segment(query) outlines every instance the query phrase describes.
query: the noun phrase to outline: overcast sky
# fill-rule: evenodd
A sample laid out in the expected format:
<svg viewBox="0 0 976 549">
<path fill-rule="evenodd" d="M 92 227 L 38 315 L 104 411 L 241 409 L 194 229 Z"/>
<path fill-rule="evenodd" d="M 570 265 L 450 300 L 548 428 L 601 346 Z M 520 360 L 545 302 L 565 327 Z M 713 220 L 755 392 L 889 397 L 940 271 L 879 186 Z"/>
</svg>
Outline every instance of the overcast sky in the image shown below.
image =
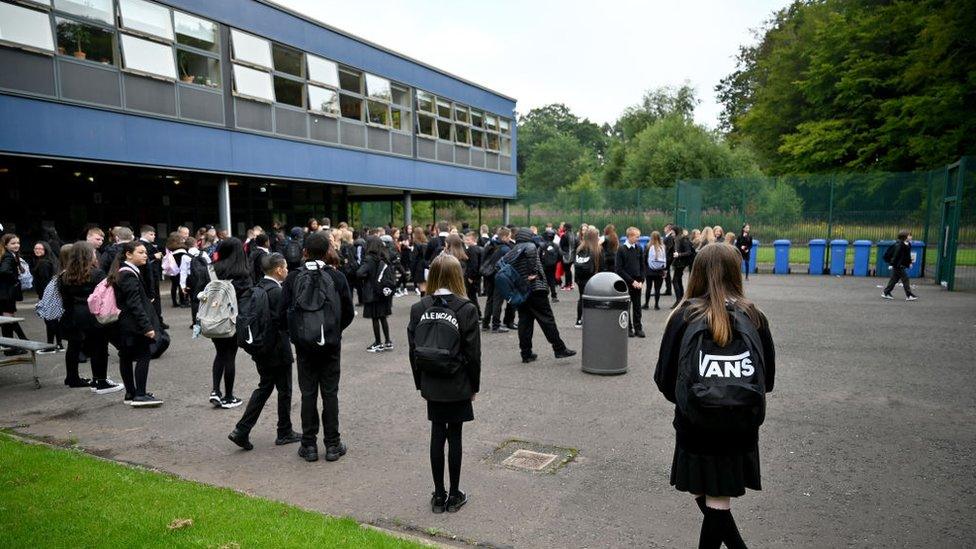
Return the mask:
<svg viewBox="0 0 976 549">
<path fill-rule="evenodd" d="M 411 0 L 364 0 L 359 2 L 319 0 L 277 0 L 284 6 L 517 99 L 520 115 L 544 104 L 565 102 L 576 114 L 600 123 L 614 121 L 625 107 L 637 103 L 645 90 L 664 85 L 679 85 L 687 81 L 695 87 L 702 102 L 695 114 L 698 121 L 714 129 L 721 109 L 712 90 L 719 80 L 734 69 L 734 57 L 740 45 L 755 41 L 750 30 L 759 27 L 775 10 L 786 5 L 788 0 L 505 0 L 479 1 Z"/>
</svg>

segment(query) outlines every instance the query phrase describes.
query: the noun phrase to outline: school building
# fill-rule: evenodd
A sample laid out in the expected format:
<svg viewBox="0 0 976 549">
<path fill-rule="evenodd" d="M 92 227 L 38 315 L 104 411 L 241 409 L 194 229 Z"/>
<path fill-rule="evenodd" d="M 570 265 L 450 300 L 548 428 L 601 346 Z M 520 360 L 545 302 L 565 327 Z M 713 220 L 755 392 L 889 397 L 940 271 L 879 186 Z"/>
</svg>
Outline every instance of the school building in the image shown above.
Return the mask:
<svg viewBox="0 0 976 549">
<path fill-rule="evenodd" d="M 0 221 L 6 229 L 29 234 L 53 224 L 68 241 L 87 223 L 156 223 L 161 234 L 181 224 L 213 223 L 242 234 L 244 227 L 279 220 L 288 226 L 301 225 L 311 216 L 345 220 L 352 202 L 403 201 L 408 223 L 411 200 L 481 198 L 509 200 L 516 196 L 514 99 L 263 0 L 0 0 Z"/>
</svg>

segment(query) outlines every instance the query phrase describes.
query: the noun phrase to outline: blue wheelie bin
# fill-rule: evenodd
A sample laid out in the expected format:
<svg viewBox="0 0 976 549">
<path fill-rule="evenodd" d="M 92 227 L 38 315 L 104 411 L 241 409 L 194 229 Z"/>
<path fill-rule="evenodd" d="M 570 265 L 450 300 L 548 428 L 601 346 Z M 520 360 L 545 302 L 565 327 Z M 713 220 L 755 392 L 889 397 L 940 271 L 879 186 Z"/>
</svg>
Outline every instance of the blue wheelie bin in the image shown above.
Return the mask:
<svg viewBox="0 0 976 549">
<path fill-rule="evenodd" d="M 791 241 L 787 239 L 778 239 L 773 242 L 774 252 L 774 261 L 773 274 L 787 274 L 790 272 L 789 263 L 789 256 Z"/>
<path fill-rule="evenodd" d="M 873 243 L 869 240 L 856 240 L 853 242 L 854 252 L 854 259 L 852 273 L 855 276 L 868 276 L 870 269 L 870 250 Z"/>
<path fill-rule="evenodd" d="M 825 239 L 814 239 L 809 241 L 809 256 L 810 264 L 807 272 L 812 275 L 824 275 L 825 254 L 827 242 Z"/>
<path fill-rule="evenodd" d="M 753 239 L 753 245 L 751 249 L 749 261 L 747 266 L 743 260 L 742 265 L 742 273 L 757 273 L 757 261 L 758 251 L 760 247 L 761 243 L 758 239 Z"/>
<path fill-rule="evenodd" d="M 877 276 L 886 278 L 890 276 L 890 269 L 888 264 L 884 260 L 884 255 L 887 250 L 896 241 L 892 240 L 883 240 L 878 242 L 877 246 L 875 264 L 875 275 Z"/>
<path fill-rule="evenodd" d="M 830 242 L 831 255 L 830 256 L 830 274 L 838 276 L 846 274 L 846 252 L 849 242 L 844 239 L 835 239 Z"/>
<path fill-rule="evenodd" d="M 912 265 L 908 272 L 909 278 L 920 278 L 922 273 L 922 267 L 924 264 L 925 242 L 921 241 L 912 241 L 911 246 L 911 251 L 913 264 Z"/>
</svg>

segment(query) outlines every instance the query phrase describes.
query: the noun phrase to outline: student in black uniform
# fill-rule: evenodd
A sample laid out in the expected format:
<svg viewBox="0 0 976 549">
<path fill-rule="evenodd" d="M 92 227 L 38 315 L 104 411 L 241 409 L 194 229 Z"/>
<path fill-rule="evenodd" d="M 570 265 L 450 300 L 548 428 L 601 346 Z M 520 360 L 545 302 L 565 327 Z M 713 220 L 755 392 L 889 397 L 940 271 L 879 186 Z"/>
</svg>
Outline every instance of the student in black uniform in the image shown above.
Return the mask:
<svg viewBox="0 0 976 549">
<path fill-rule="evenodd" d="M 613 224 L 608 224 L 604 229 L 604 237 L 601 246 L 603 251 L 602 258 L 601 271 L 610 272 L 616 272 L 616 254 L 619 249 L 620 244 L 619 237 Z"/>
<path fill-rule="evenodd" d="M 43 296 L 48 284 L 57 277 L 61 270 L 61 266 L 57 256 L 53 251 L 49 243 L 45 241 L 37 241 L 33 249 L 34 261 L 31 267 L 33 278 L 33 286 L 39 298 Z M 62 344 L 62 331 L 60 325 L 60 320 L 45 320 L 47 343 L 56 344 L 56 349 L 52 350 L 38 351 L 39 355 L 54 353 L 65 350 Z"/>
<path fill-rule="evenodd" d="M 16 301 L 23 301 L 23 296 L 20 278 L 23 271 L 20 262 L 20 240 L 18 236 L 7 232 L 0 240 L 0 287 L 0 313 L 4 316 L 16 316 Z M 19 323 L 5 324 L 0 328 L 3 337 L 12 337 L 15 333 L 21 339 L 27 339 Z M 8 356 L 26 354 L 27 351 L 16 349 L 8 349 L 4 354 Z"/>
<path fill-rule="evenodd" d="M 165 246 L 168 252 L 172 254 L 173 261 L 177 270 L 177 275 L 170 272 L 166 273 L 170 280 L 171 286 L 171 300 L 173 308 L 183 307 L 187 306 L 187 297 L 181 286 L 181 271 L 184 258 L 188 253 L 188 249 L 186 246 L 186 238 L 182 237 L 179 233 L 175 231 L 169 235 L 166 241 Z"/>
<path fill-rule="evenodd" d="M 561 263 L 561 253 L 558 247 L 554 241 L 555 237 L 555 231 L 548 229 L 543 232 L 542 242 L 540 246 L 540 257 L 546 276 L 546 282 L 549 288 L 550 300 L 555 303 L 559 301 L 556 290 L 556 269 L 558 264 Z"/>
<path fill-rule="evenodd" d="M 275 389 L 278 393 L 277 410 L 278 417 L 276 445 L 284 445 L 301 441 L 301 436 L 293 430 L 290 413 L 292 392 L 292 365 L 294 361 L 290 344 L 287 337 L 287 327 L 281 313 L 281 286 L 288 274 L 287 262 L 281 254 L 266 254 L 262 257 L 263 277 L 254 285 L 266 294 L 271 320 L 266 344 L 267 352 L 253 357 L 259 376 L 259 383 L 249 399 L 243 416 L 227 438 L 245 450 L 252 450 L 253 446 L 249 439 L 249 434 L 255 425 L 267 401 Z"/>
<path fill-rule="evenodd" d="M 224 338 L 212 338 L 215 354 L 212 369 L 212 389 L 208 400 L 215 407 L 225 409 L 235 408 L 242 404 L 242 400 L 233 395 L 236 372 L 236 356 L 238 349 L 236 335 Z M 251 270 L 244 251 L 242 242 L 234 237 L 219 241 L 215 252 L 214 271 L 218 279 L 230 281 L 233 285 L 237 301 L 240 303 L 242 297 L 252 286 Z M 221 394 L 220 387 L 221 378 L 223 379 L 225 392 Z"/>
<path fill-rule="evenodd" d="M 575 253 L 574 266 L 576 282 L 579 292 L 579 298 L 577 302 L 576 328 L 582 328 L 582 302 L 587 282 L 603 268 L 603 250 L 599 241 L 599 231 L 594 227 L 588 227 Z"/>
<path fill-rule="evenodd" d="M 476 307 L 464 297 L 465 291 L 460 263 L 452 255 L 442 254 L 431 263 L 428 281 L 433 292 L 411 307 L 409 323 L 407 329 L 410 362 L 416 388 L 427 402 L 427 414 L 431 423 L 430 460 L 435 488 L 432 496 L 431 505 L 433 513 L 455 512 L 466 503 L 469 497 L 459 487 L 462 458 L 462 423 L 474 420 L 472 403 L 480 389 L 481 354 L 479 325 Z M 450 492 L 444 489 L 444 444 L 448 443 L 448 461 Z M 444 350 L 450 356 L 450 360 L 444 360 Z"/>
<path fill-rule="evenodd" d="M 344 275 L 325 263 L 331 247 L 328 237 L 320 233 L 313 233 L 304 238 L 304 265 L 297 270 L 289 273 L 282 287 L 280 315 L 288 320 L 290 338 L 296 345 L 298 379 L 301 396 L 302 440 L 298 455 L 309 462 L 318 460 L 316 441 L 320 426 L 317 401 L 320 392 L 323 399 L 322 420 L 327 461 L 335 461 L 345 454 L 348 448 L 341 441 L 338 417 L 338 389 L 340 374 L 341 331 L 351 324 L 355 313 L 349 285 Z M 332 304 L 334 310 L 324 311 L 337 326 L 339 343 L 334 344 L 326 342 L 313 348 L 301 346 L 296 340 L 298 334 L 292 333 L 291 326 L 293 317 L 297 323 L 302 316 L 295 306 L 301 296 L 295 295 L 296 279 L 300 277 L 311 277 L 316 272 L 328 277 L 339 303 Z"/>
<path fill-rule="evenodd" d="M 478 297 L 481 279 L 480 271 L 481 263 L 483 259 L 483 248 L 477 244 L 477 239 L 475 233 L 470 229 L 464 236 L 465 247 L 465 252 L 468 257 L 468 261 L 464 268 L 464 281 L 468 299 L 475 305 L 478 311 L 479 321 L 481 317 L 481 309 L 478 301 Z"/>
<path fill-rule="evenodd" d="M 251 242 L 248 258 L 251 268 L 251 274 L 252 280 L 256 282 L 263 279 L 265 275 L 262 262 L 263 258 L 270 253 L 269 244 L 270 240 L 266 233 L 260 233 L 253 238 Z"/>
<path fill-rule="evenodd" d="M 910 232 L 902 229 L 897 236 L 897 241 L 884 253 L 884 259 L 890 264 L 890 278 L 882 293 L 882 299 L 893 299 L 891 293 L 898 282 L 902 283 L 906 296 L 906 301 L 914 301 L 919 298 L 912 292 L 908 272 L 912 265 L 911 244 L 912 236 Z"/>
<path fill-rule="evenodd" d="M 751 226 L 747 223 L 741 227 L 740 233 L 736 239 L 735 244 L 740 252 L 745 268 L 745 279 L 749 280 L 749 268 L 752 246 L 753 248 L 753 239 L 751 233 Z"/>
<path fill-rule="evenodd" d="M 116 344 L 119 349 L 120 371 L 125 390 L 124 402 L 134 407 L 158 407 L 164 402 L 147 391 L 148 374 L 151 357 L 150 345 L 156 337 L 159 326 L 159 318 L 156 314 L 142 278 L 144 274 L 139 270 L 148 262 L 148 253 L 142 241 L 128 241 L 120 245 L 107 278 L 109 286 L 113 288 L 120 313 L 118 320 L 112 327 Z"/>
<path fill-rule="evenodd" d="M 564 225 L 564 232 L 559 241 L 559 247 L 562 254 L 563 270 L 565 281 L 562 289 L 567 291 L 573 289 L 573 273 L 572 268 L 575 257 L 575 251 L 578 246 L 578 240 L 576 235 L 573 231 L 570 222 Z"/>
<path fill-rule="evenodd" d="M 413 228 L 411 243 L 412 247 L 411 279 L 414 281 L 415 292 L 419 295 L 424 295 L 426 287 L 426 275 L 427 265 L 425 259 L 427 247 L 428 245 L 426 235 L 422 227 L 417 226 Z"/>
<path fill-rule="evenodd" d="M 448 222 L 443 220 L 437 223 L 438 234 L 430 239 L 425 251 L 425 265 L 428 270 L 434 258 L 436 258 L 446 246 L 446 241 L 449 234 L 450 226 Z"/>
<path fill-rule="evenodd" d="M 392 315 L 392 293 L 385 294 L 379 282 L 382 271 L 393 269 L 388 256 L 388 250 L 383 241 L 377 236 L 371 236 L 367 239 L 365 259 L 357 272 L 358 279 L 362 280 L 364 305 L 363 316 L 372 321 L 374 341 L 365 351 L 373 353 L 391 351 L 393 348 L 388 321 L 388 317 Z M 384 341 L 380 340 L 381 327 Z"/>
<path fill-rule="evenodd" d="M 671 308 L 675 309 L 684 297 L 683 275 L 686 268 L 691 267 L 695 255 L 695 251 L 688 237 L 681 227 L 675 226 L 673 230 L 675 234 L 675 240 L 674 251 L 672 254 L 673 261 L 672 286 L 674 290 L 675 302 Z"/>
<path fill-rule="evenodd" d="M 649 309 L 649 301 L 653 291 L 653 296 L 655 301 L 654 310 L 660 310 L 659 303 L 662 283 L 667 275 L 667 255 L 666 248 L 658 232 L 653 230 L 650 240 L 644 251 L 646 282 L 647 286 L 643 308 L 645 310 Z"/>
<path fill-rule="evenodd" d="M 494 287 L 494 274 L 485 274 L 485 269 L 490 265 L 496 265 L 499 259 L 511 250 L 511 231 L 506 227 L 499 227 L 496 236 L 492 238 L 484 249 L 484 257 L 482 263 L 482 272 L 487 295 L 485 310 L 482 319 L 482 331 L 490 330 L 494 333 L 502 333 L 510 331 L 507 326 L 502 326 L 502 305 L 504 298 L 495 294 Z M 504 319 L 506 325 L 513 320 L 508 315 L 507 308 Z"/>
<path fill-rule="evenodd" d="M 153 307 L 159 317 L 161 329 L 167 329 L 170 327 L 164 322 L 161 310 L 160 287 L 162 276 L 162 272 L 161 263 L 162 255 L 155 243 L 156 237 L 156 230 L 150 225 L 143 225 L 140 229 L 140 240 L 145 246 L 147 251 L 148 257 L 146 265 L 142 268 L 143 282 L 146 285 L 147 293 L 152 301 Z"/>
<path fill-rule="evenodd" d="M 690 277 L 687 298 L 670 316 L 662 341 L 654 378 L 658 388 L 669 401 L 676 403 L 674 421 L 676 440 L 670 483 L 678 490 L 691 493 L 704 516 L 699 541 L 699 548 L 716 549 L 724 542 L 728 548 L 745 548 L 730 511 L 730 498 L 742 496 L 746 489 L 761 490 L 758 433 L 765 409 L 763 394 L 773 391 L 775 374 L 775 352 L 767 320 L 755 305 L 744 297 L 741 270 L 741 255 L 734 247 L 724 244 L 712 244 L 702 248 Z M 744 387 L 751 387 L 752 400 L 733 399 L 738 406 L 724 405 L 721 416 L 709 415 L 689 395 L 696 386 L 706 385 L 709 392 L 730 386 Z M 694 332 L 684 341 L 688 328 L 704 330 L 701 342 L 709 338 L 712 361 L 703 366 L 699 362 L 700 352 L 681 348 L 684 344 L 698 345 Z M 714 355 L 724 349 L 735 356 Z M 721 381 L 708 386 L 709 377 Z M 691 357 L 685 362 L 680 361 L 683 355 Z M 720 398 L 729 397 L 724 391 Z"/>
<path fill-rule="evenodd" d="M 664 226 L 664 232 L 663 243 L 665 248 L 666 258 L 666 269 L 664 275 L 665 292 L 661 295 L 672 295 L 672 281 L 671 268 L 673 263 L 674 257 L 675 238 L 674 225 L 669 223 Z"/>
<path fill-rule="evenodd" d="M 642 327 L 641 296 L 646 274 L 646 268 L 643 256 L 643 252 L 638 243 L 640 236 L 640 231 L 635 227 L 629 227 L 626 232 L 627 238 L 626 243 L 618 248 L 616 259 L 616 272 L 627 284 L 631 305 L 631 314 L 629 318 L 629 337 L 645 338 Z"/>
</svg>

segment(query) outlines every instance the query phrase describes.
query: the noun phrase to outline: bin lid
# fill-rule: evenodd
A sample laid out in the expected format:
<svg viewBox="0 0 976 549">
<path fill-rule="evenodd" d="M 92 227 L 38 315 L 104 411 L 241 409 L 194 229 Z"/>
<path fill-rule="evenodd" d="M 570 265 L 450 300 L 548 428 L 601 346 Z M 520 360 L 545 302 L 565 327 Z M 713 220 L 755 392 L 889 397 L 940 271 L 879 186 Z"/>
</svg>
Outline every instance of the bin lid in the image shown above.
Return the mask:
<svg viewBox="0 0 976 549">
<path fill-rule="evenodd" d="M 595 275 L 587 281 L 585 288 L 584 298 L 591 298 L 603 300 L 629 299 L 629 295 L 626 283 L 621 277 L 614 273 L 608 272 L 602 272 Z"/>
<path fill-rule="evenodd" d="M 827 241 L 824 239 L 813 239 L 809 241 L 809 245 L 826 245 Z"/>
<path fill-rule="evenodd" d="M 916 241 L 917 240 L 913 240 L 911 244 L 912 247 L 925 247 L 925 242 L 920 240 Z"/>
<path fill-rule="evenodd" d="M 843 239 L 835 239 L 830 242 L 831 245 L 848 245 L 849 243 L 847 240 Z"/>
<path fill-rule="evenodd" d="M 778 239 L 773 242 L 774 247 L 775 246 L 787 246 L 791 245 L 791 241 L 788 239 Z"/>
<path fill-rule="evenodd" d="M 855 240 L 853 243 L 854 246 L 870 246 L 872 245 L 872 241 L 870 240 Z"/>
<path fill-rule="evenodd" d="M 878 242 L 878 246 L 890 246 L 890 245 L 895 243 L 897 241 L 893 240 L 882 240 Z"/>
</svg>

